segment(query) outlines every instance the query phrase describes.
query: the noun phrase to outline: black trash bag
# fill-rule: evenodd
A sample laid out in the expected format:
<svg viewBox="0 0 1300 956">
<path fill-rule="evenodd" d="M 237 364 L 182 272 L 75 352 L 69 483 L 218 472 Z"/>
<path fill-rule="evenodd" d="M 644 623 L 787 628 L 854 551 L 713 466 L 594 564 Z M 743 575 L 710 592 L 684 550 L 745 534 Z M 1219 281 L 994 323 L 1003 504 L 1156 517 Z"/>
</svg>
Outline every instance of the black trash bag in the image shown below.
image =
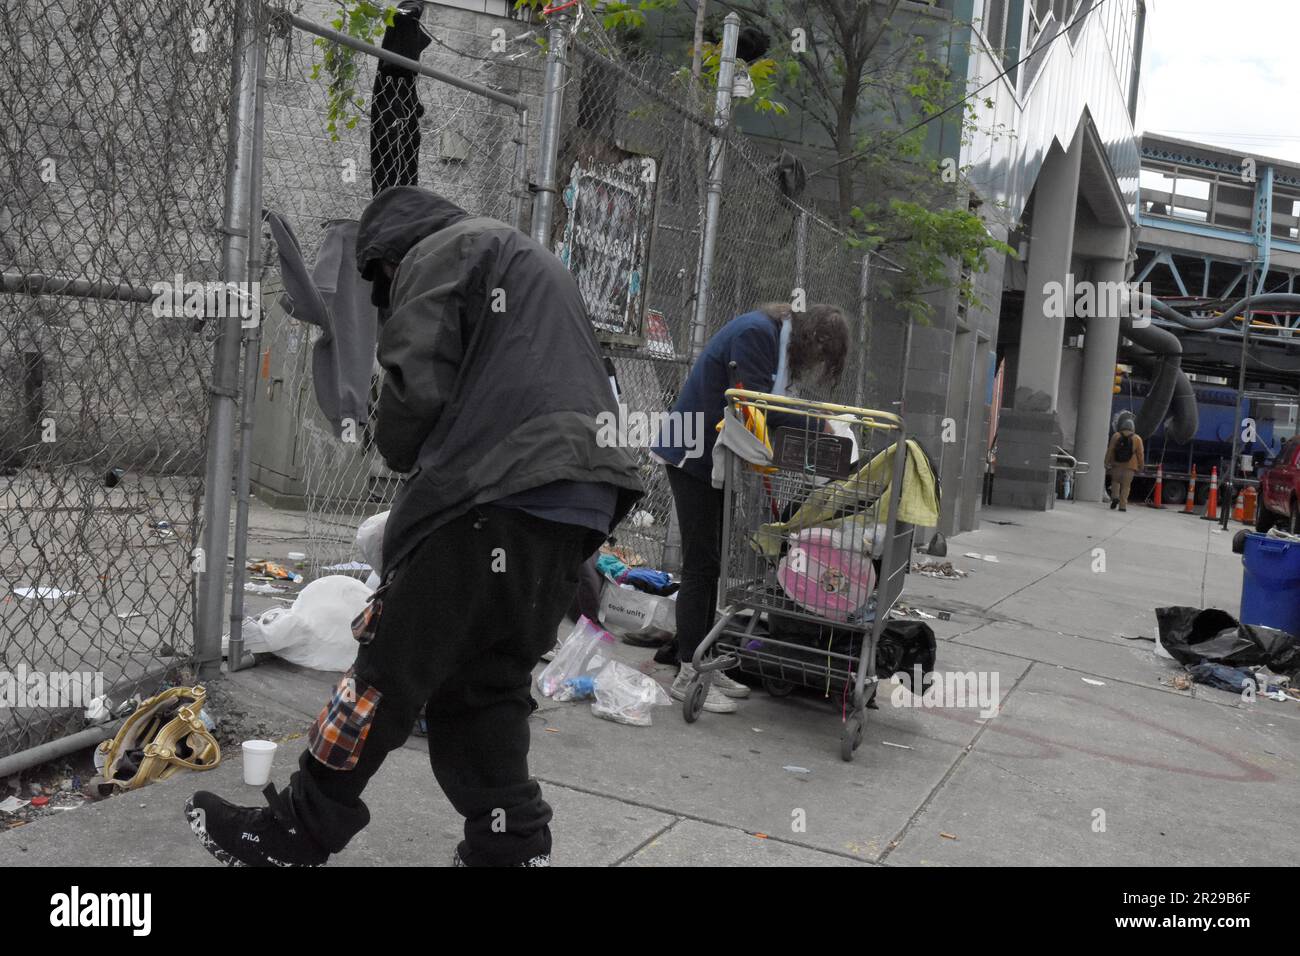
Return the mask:
<svg viewBox="0 0 1300 956">
<path fill-rule="evenodd" d="M 924 621 L 892 620 L 886 623 L 876 650 L 876 673 L 883 681 L 900 672 L 907 674 L 910 685 L 915 668 L 919 666 L 923 675 L 932 672 L 935 666 L 937 645 L 933 630 Z M 807 663 L 825 663 L 818 651 L 858 656 L 864 634 L 855 630 L 835 627 L 829 624 L 818 625 L 802 620 L 769 613 L 769 630 L 773 639 L 808 646 Z"/>
<path fill-rule="evenodd" d="M 1155 609 L 1160 642 L 1174 659 L 1187 666 L 1209 661 L 1238 668 L 1265 665 L 1278 674 L 1293 674 L 1300 671 L 1300 642 L 1292 634 L 1270 627 L 1240 624 L 1236 618 L 1221 609 L 1201 609 L 1183 606 L 1172 606 Z"/>
<path fill-rule="evenodd" d="M 876 658 L 877 674 L 881 679 L 887 679 L 898 672 L 907 675 L 910 689 L 917 690 L 912 685 L 913 676 L 918 666 L 923 676 L 934 672 L 937 654 L 937 645 L 933 629 L 923 621 L 895 620 L 886 623 L 877 648 Z"/>
</svg>

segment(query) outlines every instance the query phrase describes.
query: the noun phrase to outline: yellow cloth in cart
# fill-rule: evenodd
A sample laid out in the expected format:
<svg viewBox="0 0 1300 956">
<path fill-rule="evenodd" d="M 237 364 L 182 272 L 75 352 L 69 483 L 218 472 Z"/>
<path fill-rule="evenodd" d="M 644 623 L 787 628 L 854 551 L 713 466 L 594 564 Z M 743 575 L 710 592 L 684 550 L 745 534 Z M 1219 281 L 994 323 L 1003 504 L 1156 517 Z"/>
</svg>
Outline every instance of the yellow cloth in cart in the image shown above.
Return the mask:
<svg viewBox="0 0 1300 956">
<path fill-rule="evenodd" d="M 815 490 L 788 521 L 762 525 L 752 543 L 760 553 L 773 557 L 779 554 L 782 542 L 786 536 L 811 527 L 834 527 L 842 521 L 845 513 L 880 512 L 879 523 L 887 521 L 897 442 L 880 452 L 853 475 L 827 484 Z M 925 527 L 937 525 L 940 512 L 939 491 L 929 460 L 918 442 L 909 439 L 906 443 L 907 455 L 899 504 L 898 521 Z M 876 490 L 883 487 L 879 499 L 885 503 L 883 510 L 874 500 Z"/>
<path fill-rule="evenodd" d="M 772 460 L 772 445 L 768 432 L 766 415 L 760 408 L 740 405 L 745 430 L 762 446 L 760 451 L 752 443 L 736 445 L 729 441 L 719 441 L 715 448 L 732 446 L 742 457 L 751 462 L 748 466 L 751 470 L 765 474 L 775 474 L 776 468 L 752 463 L 757 456 L 767 461 Z M 728 407 L 715 427 L 721 439 L 730 418 L 733 423 L 738 423 L 735 411 Z M 722 486 L 721 474 L 715 469 L 716 479 L 713 483 L 717 488 Z M 727 440 L 732 438 L 731 433 L 726 433 Z"/>
</svg>

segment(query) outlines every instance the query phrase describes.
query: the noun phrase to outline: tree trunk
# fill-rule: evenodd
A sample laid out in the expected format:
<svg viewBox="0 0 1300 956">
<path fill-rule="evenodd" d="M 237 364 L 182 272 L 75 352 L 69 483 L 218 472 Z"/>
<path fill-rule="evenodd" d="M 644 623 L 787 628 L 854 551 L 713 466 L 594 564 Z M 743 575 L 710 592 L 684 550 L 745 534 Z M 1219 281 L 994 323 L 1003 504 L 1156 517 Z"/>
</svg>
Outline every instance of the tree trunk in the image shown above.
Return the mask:
<svg viewBox="0 0 1300 956">
<path fill-rule="evenodd" d="M 860 93 L 861 76 L 863 67 L 860 63 L 847 64 L 841 98 L 837 111 L 837 127 L 835 141 L 837 157 L 840 161 L 837 167 L 837 223 L 842 228 L 847 228 L 850 224 L 854 198 L 853 162 L 849 158 L 854 150 L 854 126 Z"/>
<path fill-rule="evenodd" d="M 706 14 L 707 0 L 698 0 L 695 20 L 694 24 L 692 62 L 691 68 L 692 84 L 694 88 L 698 89 L 702 70 L 702 54 L 703 32 Z"/>
</svg>

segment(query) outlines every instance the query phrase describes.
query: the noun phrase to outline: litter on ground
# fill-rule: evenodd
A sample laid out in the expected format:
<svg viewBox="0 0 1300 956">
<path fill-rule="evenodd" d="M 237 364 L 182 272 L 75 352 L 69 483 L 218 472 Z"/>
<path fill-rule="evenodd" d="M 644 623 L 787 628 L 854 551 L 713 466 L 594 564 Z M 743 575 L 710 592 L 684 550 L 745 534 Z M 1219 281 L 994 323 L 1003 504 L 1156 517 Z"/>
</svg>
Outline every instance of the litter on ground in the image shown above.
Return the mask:
<svg viewBox="0 0 1300 956">
<path fill-rule="evenodd" d="M 14 594 L 22 598 L 46 600 L 57 600 L 63 597 L 73 596 L 79 593 L 74 591 L 64 591 L 56 587 L 20 587 L 14 589 Z"/>
<path fill-rule="evenodd" d="M 278 587 L 269 583 L 261 583 L 245 582 L 244 589 L 246 592 L 260 594 L 276 594 L 285 592 L 288 588 Z"/>
<path fill-rule="evenodd" d="M 912 563 L 911 570 L 916 573 L 930 577 L 946 579 L 954 579 L 963 578 L 972 572 L 970 572 L 954 568 L 951 562 L 947 561 L 941 562 L 930 562 L 918 561 Z"/>
<path fill-rule="evenodd" d="M 12 814 L 28 805 L 28 801 L 19 799 L 11 795 L 2 802 L 0 802 L 0 812 Z"/>
<path fill-rule="evenodd" d="M 247 570 L 255 575 L 276 580 L 285 580 L 295 583 L 303 583 L 303 576 L 286 568 L 282 565 L 269 561 L 250 562 L 247 566 Z"/>
</svg>

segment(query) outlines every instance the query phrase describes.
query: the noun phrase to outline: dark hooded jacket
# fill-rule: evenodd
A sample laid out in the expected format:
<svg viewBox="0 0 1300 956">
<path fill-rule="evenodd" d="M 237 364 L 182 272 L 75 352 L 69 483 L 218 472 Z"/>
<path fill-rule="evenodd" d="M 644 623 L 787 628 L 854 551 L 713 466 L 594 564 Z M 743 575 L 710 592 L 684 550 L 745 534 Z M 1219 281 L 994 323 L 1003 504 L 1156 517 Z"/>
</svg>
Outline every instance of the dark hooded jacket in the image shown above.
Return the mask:
<svg viewBox="0 0 1300 956">
<path fill-rule="evenodd" d="M 520 231 L 490 218 L 476 217 L 426 189 L 398 185 L 379 194 L 361 215 L 357 245 L 358 266 L 364 277 L 383 277 L 382 261 L 399 266 L 390 288 L 378 285 L 381 323 L 377 356 L 386 373 L 377 411 L 376 445 L 391 469 L 412 472 L 397 496 L 384 533 L 384 568 L 393 569 L 428 533 L 476 506 L 558 481 L 601 482 L 617 487 L 616 525 L 642 494 L 636 460 L 627 448 L 603 447 L 597 440 L 600 421 L 618 410 L 577 282 L 558 259 Z M 592 551 L 599 543 L 599 534 L 593 531 Z"/>
</svg>

